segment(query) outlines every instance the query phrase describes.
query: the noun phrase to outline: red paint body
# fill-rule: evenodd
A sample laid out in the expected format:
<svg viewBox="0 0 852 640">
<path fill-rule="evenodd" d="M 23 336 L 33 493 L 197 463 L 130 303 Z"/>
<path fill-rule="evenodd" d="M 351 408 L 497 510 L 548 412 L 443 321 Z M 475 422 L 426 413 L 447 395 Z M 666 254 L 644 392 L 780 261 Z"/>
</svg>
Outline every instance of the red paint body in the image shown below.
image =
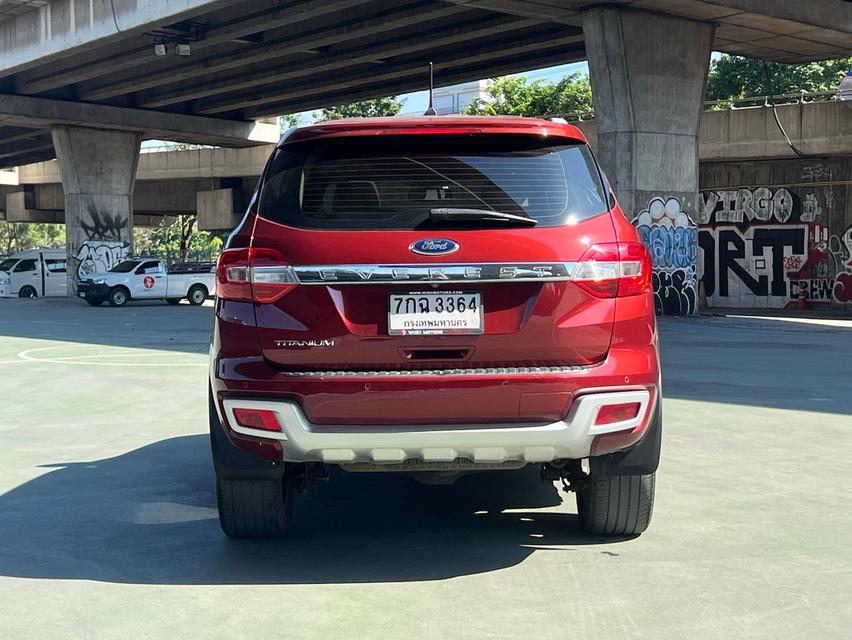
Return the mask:
<svg viewBox="0 0 852 640">
<path fill-rule="evenodd" d="M 387 316 L 389 294 L 410 292 L 411 283 L 295 286 L 272 304 L 217 298 L 212 350 L 211 380 L 217 401 L 229 396 L 296 401 L 310 422 L 319 425 L 450 425 L 549 422 L 565 417 L 575 396 L 594 390 L 658 389 L 659 367 L 654 309 L 651 292 L 625 297 L 598 298 L 574 282 L 511 282 L 420 285 L 419 289 L 481 292 L 484 311 L 483 335 L 389 336 Z M 544 228 L 526 227 L 426 231 L 414 230 L 335 230 L 295 228 L 259 216 L 257 196 L 229 242 L 229 248 L 273 249 L 290 265 L 577 262 L 592 244 L 640 242 L 635 230 L 616 207 L 570 225 Z M 585 137 L 573 126 L 529 118 L 434 117 L 430 118 L 365 119 L 322 124 L 292 132 L 278 146 L 336 137 L 459 135 L 526 135 L 585 144 Z M 289 372 L 332 371 L 373 371 L 579 366 L 573 373 L 391 377 L 336 377 L 285 375 Z M 446 256 L 417 255 L 408 248 L 413 242 L 431 237 L 449 238 L 460 245 L 458 251 Z M 280 459 L 280 446 L 229 433 L 233 443 L 258 456 Z M 275 340 L 333 340 L 334 348 L 281 348 Z M 628 447 L 641 437 L 641 428 L 635 433 L 607 436 L 617 450 Z M 430 350 L 440 351 L 437 358 L 410 360 L 413 351 L 421 355 Z"/>
</svg>

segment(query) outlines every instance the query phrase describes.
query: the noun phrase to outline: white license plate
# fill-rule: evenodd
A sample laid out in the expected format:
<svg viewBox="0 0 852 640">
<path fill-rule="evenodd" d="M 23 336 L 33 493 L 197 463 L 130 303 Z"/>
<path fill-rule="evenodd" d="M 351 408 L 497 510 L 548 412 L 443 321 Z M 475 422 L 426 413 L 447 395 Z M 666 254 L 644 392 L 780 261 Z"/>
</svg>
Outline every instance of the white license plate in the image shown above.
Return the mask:
<svg viewBox="0 0 852 640">
<path fill-rule="evenodd" d="M 480 293 L 460 292 L 413 292 L 405 294 L 390 294 L 388 322 L 390 335 L 414 335 L 477 334 L 483 333 L 483 311 Z"/>
</svg>

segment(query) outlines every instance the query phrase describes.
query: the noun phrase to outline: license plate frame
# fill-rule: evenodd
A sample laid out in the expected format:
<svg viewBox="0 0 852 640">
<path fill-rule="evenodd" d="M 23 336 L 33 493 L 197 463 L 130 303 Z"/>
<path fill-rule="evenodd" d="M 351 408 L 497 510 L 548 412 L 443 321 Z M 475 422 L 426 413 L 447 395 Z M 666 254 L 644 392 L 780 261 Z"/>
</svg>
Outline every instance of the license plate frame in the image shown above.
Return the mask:
<svg viewBox="0 0 852 640">
<path fill-rule="evenodd" d="M 482 301 L 483 297 L 481 291 L 410 291 L 405 293 L 393 292 L 388 295 L 388 310 L 387 323 L 388 335 L 394 336 L 453 335 L 482 335 L 484 331 L 484 313 Z M 476 299 L 476 326 L 450 327 L 428 327 L 407 329 L 396 327 L 394 321 L 395 317 L 422 315 L 418 310 L 413 314 L 395 313 L 393 305 L 396 298 L 420 298 L 424 297 L 430 300 L 441 298 L 454 298 L 463 297 L 467 304 L 471 298 Z M 469 321 L 470 314 L 468 310 L 462 312 Z M 431 303 L 427 303 L 430 308 L 427 313 L 431 313 Z M 425 321 L 429 318 L 421 318 Z M 459 320 L 463 317 L 457 316 Z M 437 314 L 443 311 L 436 311 Z M 452 316 L 446 319 L 451 320 Z"/>
</svg>

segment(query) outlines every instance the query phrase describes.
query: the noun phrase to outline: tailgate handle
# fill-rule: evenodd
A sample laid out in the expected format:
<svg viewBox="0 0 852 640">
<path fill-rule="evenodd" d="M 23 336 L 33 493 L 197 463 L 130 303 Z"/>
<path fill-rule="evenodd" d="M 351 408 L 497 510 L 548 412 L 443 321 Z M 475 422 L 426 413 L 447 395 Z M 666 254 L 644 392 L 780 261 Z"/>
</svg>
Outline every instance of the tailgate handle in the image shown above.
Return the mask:
<svg viewBox="0 0 852 640">
<path fill-rule="evenodd" d="M 471 350 L 466 348 L 461 349 L 431 349 L 403 350 L 404 358 L 411 361 L 443 361 L 464 360 L 469 357 Z"/>
</svg>

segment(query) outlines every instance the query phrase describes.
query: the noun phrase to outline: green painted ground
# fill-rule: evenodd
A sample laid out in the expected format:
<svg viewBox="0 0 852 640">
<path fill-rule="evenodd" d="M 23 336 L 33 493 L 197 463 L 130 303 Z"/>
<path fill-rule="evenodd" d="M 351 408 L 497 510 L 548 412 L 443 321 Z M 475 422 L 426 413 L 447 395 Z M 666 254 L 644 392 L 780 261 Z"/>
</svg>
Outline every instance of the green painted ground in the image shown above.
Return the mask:
<svg viewBox="0 0 852 640">
<path fill-rule="evenodd" d="M 662 323 L 666 436 L 654 521 L 648 533 L 631 541 L 605 541 L 580 534 L 572 498 L 539 481 L 535 469 L 466 477 L 451 487 L 428 487 L 400 477 L 340 475 L 298 501 L 296 531 L 286 541 L 242 543 L 225 540 L 218 527 L 206 435 L 206 348 L 211 308 L 148 306 L 96 309 L 71 301 L 0 301 L 0 639 L 49 638 L 516 638 L 522 636 L 601 638 L 847 638 L 852 628 L 852 464 L 852 327 L 811 325 L 762 318 L 669 320 Z"/>
</svg>

